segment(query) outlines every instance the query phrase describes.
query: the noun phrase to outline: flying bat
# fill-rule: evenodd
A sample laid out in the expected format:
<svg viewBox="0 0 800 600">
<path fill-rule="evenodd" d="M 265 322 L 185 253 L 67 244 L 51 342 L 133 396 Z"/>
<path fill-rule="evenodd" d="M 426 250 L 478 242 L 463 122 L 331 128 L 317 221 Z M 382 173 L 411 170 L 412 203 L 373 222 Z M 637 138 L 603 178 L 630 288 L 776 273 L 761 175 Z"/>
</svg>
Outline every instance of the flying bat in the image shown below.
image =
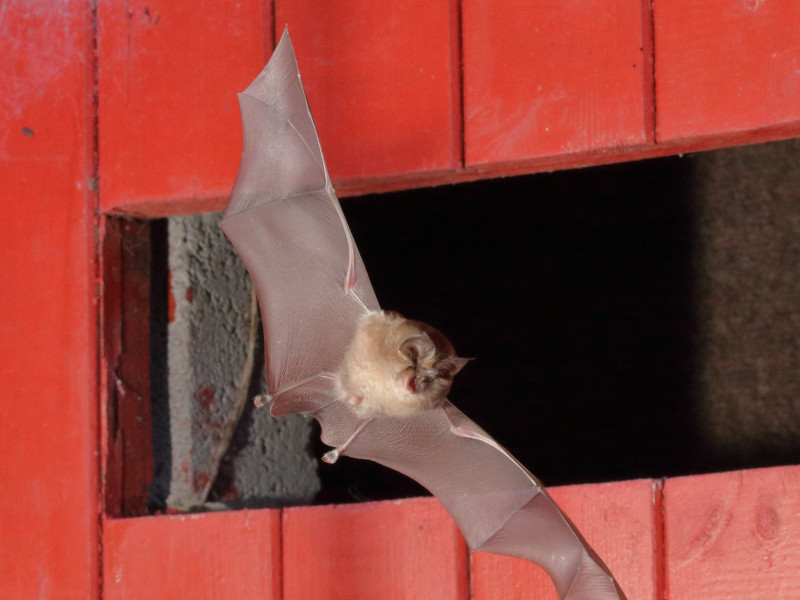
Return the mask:
<svg viewBox="0 0 800 600">
<path fill-rule="evenodd" d="M 375 461 L 415 479 L 437 497 L 456 522 L 470 549 L 519 557 L 539 564 L 551 577 L 561 600 L 624 600 L 624 594 L 612 574 L 536 478 L 506 450 L 446 399 L 453 379 L 465 364 L 444 335 L 429 325 L 381 309 L 331 183 L 302 85 L 290 38 L 286 30 L 266 67 L 239 97 L 243 123 L 243 155 L 222 226 L 252 276 L 262 314 L 265 344 L 267 395 L 257 399 L 257 404 L 269 404 L 275 417 L 299 412 L 320 421 L 323 442 L 333 447 L 322 459 L 333 463 L 342 455 Z"/>
</svg>

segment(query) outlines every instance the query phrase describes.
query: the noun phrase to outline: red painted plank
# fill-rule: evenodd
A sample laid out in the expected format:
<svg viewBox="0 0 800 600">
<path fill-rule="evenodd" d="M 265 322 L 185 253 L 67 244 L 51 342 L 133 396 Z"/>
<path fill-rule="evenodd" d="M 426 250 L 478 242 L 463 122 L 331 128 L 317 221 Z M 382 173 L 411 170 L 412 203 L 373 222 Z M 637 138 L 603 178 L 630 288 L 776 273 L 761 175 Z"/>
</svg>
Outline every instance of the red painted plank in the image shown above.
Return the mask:
<svg viewBox="0 0 800 600">
<path fill-rule="evenodd" d="M 285 509 L 283 526 L 284 558 L 284 600 L 350 600 L 355 598 L 406 599 L 465 599 L 467 594 L 467 552 L 463 539 L 449 516 L 434 498 L 421 498 L 406 500 L 374 503 Z"/>
<path fill-rule="evenodd" d="M 656 0 L 654 4 L 658 140 L 671 140 L 695 136 L 752 129 L 800 120 L 800 4 L 794 0 L 711 0 L 700 2 L 689 0 Z"/>
<path fill-rule="evenodd" d="M 99 123 L 100 177 L 102 206 L 105 211 L 139 213 L 138 203 L 149 205 L 156 201 L 226 198 L 230 192 L 241 152 L 241 124 L 236 94 L 244 89 L 264 65 L 267 47 L 271 45 L 271 24 L 265 1 L 253 0 L 231 3 L 208 0 L 133 0 L 126 2 L 99 0 L 98 5 Z"/>
<path fill-rule="evenodd" d="M 667 581 L 668 598 L 702 598 L 706 600 L 726 600 L 745 597 L 749 600 L 800 599 L 800 466 L 793 466 L 670 479 L 665 483 L 664 492 Z"/>
<path fill-rule="evenodd" d="M 265 509 L 196 515 L 147 517 L 106 521 L 104 525 L 103 596 L 105 600 L 140 600 L 144 598 L 210 600 L 280 599 L 280 511 Z"/>
<path fill-rule="evenodd" d="M 276 0 L 276 25 L 279 32 L 288 24 L 297 55 L 300 70 L 334 185 L 340 180 L 453 168 L 460 164 L 460 133 L 457 1 L 431 2 L 424 0 L 409 0 L 389 3 L 360 0 L 345 2 L 308 2 L 301 0 Z"/>
<path fill-rule="evenodd" d="M 466 164 L 470 165 L 574 153 L 588 150 L 641 144 L 652 140 L 652 75 L 650 63 L 649 3 L 638 0 L 567 0 L 551 3 L 508 0 L 500 3 L 487 0 L 463 0 L 464 99 Z"/>
<path fill-rule="evenodd" d="M 94 245 L 94 196 L 89 190 L 92 173 L 92 52 L 90 3 L 78 0 L 55 3 L 10 0 L 0 7 L 0 164 L 0 196 L 4 205 L 0 230 L 0 382 L 0 487 L 5 495 L 0 520 L 0 597 L 12 599 L 46 598 L 83 599 L 97 597 L 98 565 L 98 482 L 96 448 L 97 434 L 97 358 Z"/>
<path fill-rule="evenodd" d="M 573 521 L 587 540 L 607 564 L 630 599 L 660 600 L 658 551 L 660 547 L 659 504 L 659 482 L 651 480 L 638 480 L 609 484 L 583 485 L 553 488 L 548 491 Z M 474 600 L 510 600 L 535 598 L 558 600 L 555 588 L 546 573 L 536 565 L 520 559 L 481 552 L 472 553 L 472 587 Z"/>
<path fill-rule="evenodd" d="M 153 476 L 150 379 L 150 334 L 151 240 L 149 223 L 140 220 L 110 218 L 105 221 L 103 240 L 103 367 L 106 371 L 103 419 L 104 452 L 105 512 L 111 516 L 137 516 L 147 514 L 147 499 Z"/>
</svg>

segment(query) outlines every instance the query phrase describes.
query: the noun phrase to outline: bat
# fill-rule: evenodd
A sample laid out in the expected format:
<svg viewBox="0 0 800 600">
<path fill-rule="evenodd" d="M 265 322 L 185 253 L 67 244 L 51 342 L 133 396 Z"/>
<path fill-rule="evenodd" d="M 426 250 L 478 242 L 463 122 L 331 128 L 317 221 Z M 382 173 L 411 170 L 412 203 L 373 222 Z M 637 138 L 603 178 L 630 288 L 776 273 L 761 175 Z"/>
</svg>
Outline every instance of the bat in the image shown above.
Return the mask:
<svg viewBox="0 0 800 600">
<path fill-rule="evenodd" d="M 269 404 L 272 416 L 300 413 L 314 417 L 321 425 L 323 443 L 335 448 L 323 457 L 332 463 L 341 455 L 372 460 L 415 479 L 439 499 L 461 531 L 470 549 L 520 557 L 538 564 L 550 575 L 561 600 L 624 600 L 624 593 L 605 565 L 535 477 L 507 451 L 446 399 L 453 379 L 466 362 L 434 327 L 381 310 L 329 177 L 287 29 L 265 68 L 239 97 L 243 126 L 243 153 L 229 204 L 221 224 L 252 277 L 263 317 L 268 395 L 256 399 L 257 405 Z"/>
<path fill-rule="evenodd" d="M 428 324 L 406 319 L 394 311 L 367 312 L 362 316 L 336 375 L 336 393 L 338 401 L 347 401 L 361 422 L 351 436 L 339 447 L 323 455 L 322 460 L 333 464 L 364 428 L 377 416 L 405 416 L 444 405 L 454 377 L 469 360 L 457 356 L 449 340 L 440 332 Z"/>
</svg>

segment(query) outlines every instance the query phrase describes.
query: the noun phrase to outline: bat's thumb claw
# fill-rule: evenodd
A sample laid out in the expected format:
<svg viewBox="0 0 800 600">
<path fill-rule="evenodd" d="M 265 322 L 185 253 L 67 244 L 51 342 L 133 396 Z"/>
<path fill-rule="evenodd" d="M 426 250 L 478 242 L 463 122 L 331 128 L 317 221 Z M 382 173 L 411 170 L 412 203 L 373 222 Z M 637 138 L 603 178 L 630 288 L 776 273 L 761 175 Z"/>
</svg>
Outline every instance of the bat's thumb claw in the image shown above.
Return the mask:
<svg viewBox="0 0 800 600">
<path fill-rule="evenodd" d="M 322 457 L 322 461 L 330 464 L 334 464 L 339 458 L 339 451 L 335 449 L 325 453 Z"/>
<path fill-rule="evenodd" d="M 274 400 L 273 396 L 268 394 L 263 395 L 259 395 L 254 397 L 253 401 L 256 407 L 260 408 L 270 403 Z"/>
</svg>

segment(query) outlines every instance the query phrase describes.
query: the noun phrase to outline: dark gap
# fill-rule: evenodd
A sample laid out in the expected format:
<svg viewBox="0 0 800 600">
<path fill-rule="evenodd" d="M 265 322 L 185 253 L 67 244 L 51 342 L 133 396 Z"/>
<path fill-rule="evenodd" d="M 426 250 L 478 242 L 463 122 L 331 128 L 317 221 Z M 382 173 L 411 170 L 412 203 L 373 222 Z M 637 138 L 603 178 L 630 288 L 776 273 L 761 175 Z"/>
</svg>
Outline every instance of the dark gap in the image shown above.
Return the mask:
<svg viewBox="0 0 800 600">
<path fill-rule="evenodd" d="M 169 483 L 172 464 L 171 455 L 171 439 L 169 411 L 167 355 L 167 329 L 169 317 L 169 282 L 167 228 L 167 219 L 159 219 L 151 222 L 151 251 L 152 263 L 151 267 L 150 326 L 150 378 L 154 475 L 148 498 L 148 507 L 150 511 L 161 510 L 165 508 L 164 502 L 169 491 Z"/>
<path fill-rule="evenodd" d="M 687 191 L 692 165 L 678 157 L 343 200 L 344 210 L 382 306 L 435 325 L 449 335 L 460 355 L 476 357 L 456 379 L 451 399 L 549 485 L 664 475 L 699 470 L 693 416 L 696 317 L 693 311 L 692 218 Z M 392 480 L 359 461 L 349 460 L 322 470 L 323 486 L 339 488 L 345 480 L 366 499 L 418 492 L 416 486 Z"/>
<path fill-rule="evenodd" d="M 789 435 L 800 423 L 796 406 L 796 322 L 786 309 L 800 292 L 800 244 L 792 229 L 799 222 L 791 173 L 783 164 L 800 150 L 798 142 L 550 173 L 346 199 L 341 203 L 382 306 L 433 324 L 448 335 L 461 355 L 476 358 L 457 377 L 450 399 L 549 485 L 676 475 L 800 462 L 800 436 Z M 150 500 L 166 498 L 170 467 L 166 353 L 168 275 L 165 220 L 152 222 L 151 375 L 154 452 L 157 470 Z M 345 457 L 334 465 L 318 464 L 322 487 L 316 503 L 375 500 L 425 494 L 416 482 L 373 463 Z M 210 497 L 225 502 L 234 477 L 233 459 L 255 441 L 250 430 L 253 414 L 249 402 Z M 779 378 L 771 391 L 760 392 L 754 365 L 761 359 Z M 737 319 L 757 338 L 721 336 L 719 330 Z M 730 301 L 720 297 L 720 271 L 735 282 Z M 751 260 L 781 259 L 782 270 L 767 262 L 753 272 L 742 269 Z M 317 431 L 310 438 L 315 458 L 326 450 Z M 760 269 L 775 276 L 764 284 L 748 279 Z M 747 414 L 774 415 L 773 419 L 747 424 Z M 239 498 L 241 506 L 261 506 L 259 498 Z M 739 414 L 726 431 L 719 429 L 729 414 Z M 765 241 L 779 236 L 775 250 Z"/>
</svg>

